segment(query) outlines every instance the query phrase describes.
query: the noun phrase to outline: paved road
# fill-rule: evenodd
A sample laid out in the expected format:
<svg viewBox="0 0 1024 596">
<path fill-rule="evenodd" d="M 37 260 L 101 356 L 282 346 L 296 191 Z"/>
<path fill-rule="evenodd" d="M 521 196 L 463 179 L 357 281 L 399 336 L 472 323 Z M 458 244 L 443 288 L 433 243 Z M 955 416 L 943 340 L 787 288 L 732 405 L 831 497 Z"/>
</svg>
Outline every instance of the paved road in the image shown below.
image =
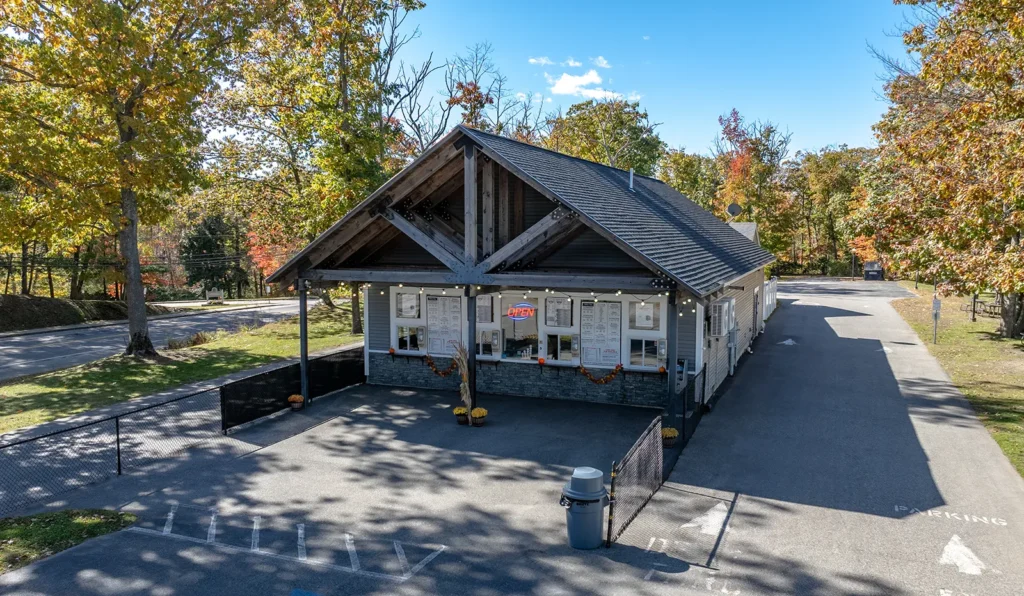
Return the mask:
<svg viewBox="0 0 1024 596">
<path fill-rule="evenodd" d="M 117 325 L 81 328 L 0 338 L 0 381 L 24 375 L 40 373 L 85 363 L 122 352 L 126 343 L 127 323 Z M 235 329 L 242 325 L 263 324 L 298 314 L 298 301 L 251 309 L 222 311 L 214 310 L 193 315 L 150 321 L 151 338 L 158 348 L 165 346 L 168 339 L 186 337 L 199 331 L 211 331 L 219 329 Z"/>
<path fill-rule="evenodd" d="M 906 294 L 894 283 L 780 282 L 780 307 L 713 413 L 705 417 L 664 488 L 628 532 L 625 543 L 676 560 L 676 568 L 655 566 L 648 580 L 668 593 L 773 594 L 870 594 L 946 596 L 1011 596 L 1024 594 L 1024 483 L 919 338 L 889 305 L 890 299 Z M 682 561 L 692 566 L 685 574 L 678 570 Z"/>
</svg>

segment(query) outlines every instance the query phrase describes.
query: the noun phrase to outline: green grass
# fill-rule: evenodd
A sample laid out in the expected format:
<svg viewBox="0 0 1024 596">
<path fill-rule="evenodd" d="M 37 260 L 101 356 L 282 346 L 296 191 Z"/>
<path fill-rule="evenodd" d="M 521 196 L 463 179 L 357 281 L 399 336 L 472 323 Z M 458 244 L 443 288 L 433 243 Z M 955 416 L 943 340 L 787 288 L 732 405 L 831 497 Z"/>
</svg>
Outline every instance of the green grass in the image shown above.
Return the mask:
<svg viewBox="0 0 1024 596">
<path fill-rule="evenodd" d="M 0 574 L 22 567 L 34 561 L 70 548 L 87 540 L 125 528 L 136 521 L 136 516 L 126 513 L 103 510 L 66 510 L 23 517 L 0 519 Z"/>
<path fill-rule="evenodd" d="M 218 334 L 210 343 L 179 350 L 165 350 L 154 360 L 141 360 L 129 357 L 114 356 L 76 367 L 18 379 L 0 385 L 0 433 L 56 419 L 188 383 L 212 378 L 298 355 L 299 345 L 297 316 L 251 330 L 228 334 Z M 356 342 L 363 338 L 351 333 L 350 307 L 346 304 L 334 310 L 318 307 L 311 309 L 309 315 L 309 348 L 311 352 Z"/>
<path fill-rule="evenodd" d="M 971 323 L 969 313 L 960 311 L 960 305 L 971 301 L 968 297 L 943 297 L 942 313 L 938 330 L 938 344 L 932 344 L 933 327 L 931 313 L 932 286 L 919 283 L 918 297 L 894 301 L 893 306 L 915 330 L 944 368 L 957 386 L 973 405 L 980 419 L 1020 474 L 1024 477 L 1024 345 L 1018 340 L 1003 339 L 996 334 L 999 319 L 978 315 L 977 322 Z M 914 292 L 914 281 L 900 283 Z"/>
</svg>

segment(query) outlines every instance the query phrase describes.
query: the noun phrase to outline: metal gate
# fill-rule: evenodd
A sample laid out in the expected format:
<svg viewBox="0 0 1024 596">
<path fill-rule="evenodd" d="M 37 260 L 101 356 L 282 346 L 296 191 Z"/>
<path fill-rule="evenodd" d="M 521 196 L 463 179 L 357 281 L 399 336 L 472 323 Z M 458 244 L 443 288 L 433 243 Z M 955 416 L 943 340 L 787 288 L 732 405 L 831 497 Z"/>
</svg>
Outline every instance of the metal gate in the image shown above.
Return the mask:
<svg viewBox="0 0 1024 596">
<path fill-rule="evenodd" d="M 606 547 L 618 539 L 628 526 L 642 510 L 661 486 L 663 479 L 662 417 L 658 416 L 651 423 L 624 457 L 612 466 L 610 498 Z"/>
</svg>

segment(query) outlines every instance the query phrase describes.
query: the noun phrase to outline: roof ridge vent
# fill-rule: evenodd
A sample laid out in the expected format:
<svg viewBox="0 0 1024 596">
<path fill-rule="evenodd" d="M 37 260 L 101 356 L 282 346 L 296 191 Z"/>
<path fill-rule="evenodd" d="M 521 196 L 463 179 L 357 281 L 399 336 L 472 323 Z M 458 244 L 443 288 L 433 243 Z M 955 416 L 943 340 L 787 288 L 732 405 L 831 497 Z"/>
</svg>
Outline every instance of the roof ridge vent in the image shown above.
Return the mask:
<svg viewBox="0 0 1024 596">
<path fill-rule="evenodd" d="M 634 190 L 634 169 L 630 167 L 629 174 L 629 189 L 632 193 Z"/>
</svg>

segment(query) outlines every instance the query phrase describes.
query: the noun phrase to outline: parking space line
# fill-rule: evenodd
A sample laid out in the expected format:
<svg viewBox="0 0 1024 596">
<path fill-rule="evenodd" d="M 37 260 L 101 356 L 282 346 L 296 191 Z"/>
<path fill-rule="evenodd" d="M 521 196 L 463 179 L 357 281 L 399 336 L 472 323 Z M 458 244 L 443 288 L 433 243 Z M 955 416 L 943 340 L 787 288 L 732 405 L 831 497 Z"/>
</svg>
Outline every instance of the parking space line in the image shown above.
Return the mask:
<svg viewBox="0 0 1024 596">
<path fill-rule="evenodd" d="M 253 520 L 253 525 L 251 542 L 251 546 L 250 550 L 253 552 L 259 552 L 259 537 L 261 517 L 260 516 L 256 516 L 252 518 Z"/>
<path fill-rule="evenodd" d="M 399 561 L 400 567 L 402 571 L 403 576 L 409 575 L 409 566 L 406 555 L 404 549 L 399 541 L 394 541 L 394 545 L 395 551 Z"/>
<path fill-rule="evenodd" d="M 170 534 L 173 526 L 174 519 L 178 506 L 177 504 L 172 504 L 167 516 L 162 533 L 166 535 Z"/>
<path fill-rule="evenodd" d="M 211 511 L 211 518 L 207 534 L 207 542 L 211 543 L 215 541 L 216 531 L 217 511 Z"/>
<path fill-rule="evenodd" d="M 360 571 L 360 565 L 358 555 L 354 544 L 354 540 L 351 534 L 344 534 L 346 546 L 350 558 L 350 562 L 352 571 Z"/>
<path fill-rule="evenodd" d="M 301 561 L 306 561 L 306 550 L 304 532 L 305 524 L 297 524 L 298 559 Z"/>
</svg>

